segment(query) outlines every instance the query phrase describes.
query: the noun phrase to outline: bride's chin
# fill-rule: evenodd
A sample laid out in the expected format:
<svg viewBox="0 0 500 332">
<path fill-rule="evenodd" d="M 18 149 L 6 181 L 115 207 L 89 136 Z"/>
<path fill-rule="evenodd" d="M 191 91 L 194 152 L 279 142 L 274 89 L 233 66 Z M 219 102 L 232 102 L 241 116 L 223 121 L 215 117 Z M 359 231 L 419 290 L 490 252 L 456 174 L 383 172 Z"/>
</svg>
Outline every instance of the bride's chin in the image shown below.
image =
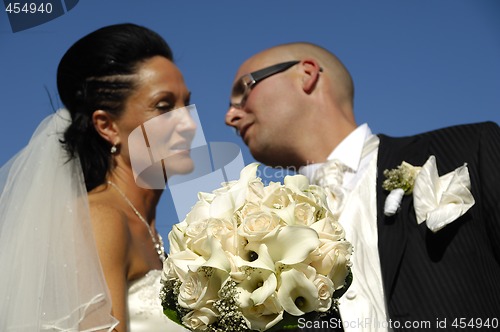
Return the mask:
<svg viewBox="0 0 500 332">
<path fill-rule="evenodd" d="M 179 174 L 186 174 L 191 173 L 194 169 L 194 163 L 192 159 L 191 159 L 189 155 L 185 156 L 178 156 L 173 160 L 170 161 L 168 167 L 167 173 L 172 175 Z"/>
</svg>

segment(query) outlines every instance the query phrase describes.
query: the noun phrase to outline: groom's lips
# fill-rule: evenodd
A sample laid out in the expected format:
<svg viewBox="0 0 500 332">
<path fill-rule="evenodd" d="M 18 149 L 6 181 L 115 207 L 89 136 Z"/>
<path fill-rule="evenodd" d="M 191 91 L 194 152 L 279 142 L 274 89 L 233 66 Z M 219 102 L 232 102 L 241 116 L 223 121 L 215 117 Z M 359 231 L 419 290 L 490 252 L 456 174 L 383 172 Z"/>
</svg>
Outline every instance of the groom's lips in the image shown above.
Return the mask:
<svg viewBox="0 0 500 332">
<path fill-rule="evenodd" d="M 243 126 L 239 129 L 239 133 L 242 138 L 246 143 L 247 141 L 245 138 L 247 132 L 248 132 L 249 127 L 251 127 L 252 123 L 248 124 L 247 124 Z"/>
</svg>

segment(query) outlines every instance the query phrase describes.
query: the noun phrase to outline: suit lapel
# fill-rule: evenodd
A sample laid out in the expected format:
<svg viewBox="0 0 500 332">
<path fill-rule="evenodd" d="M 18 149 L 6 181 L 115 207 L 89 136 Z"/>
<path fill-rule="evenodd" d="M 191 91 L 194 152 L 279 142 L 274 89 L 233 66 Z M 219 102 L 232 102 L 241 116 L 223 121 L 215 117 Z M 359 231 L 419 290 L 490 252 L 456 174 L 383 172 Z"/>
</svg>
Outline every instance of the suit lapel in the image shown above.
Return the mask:
<svg viewBox="0 0 500 332">
<path fill-rule="evenodd" d="M 377 218 L 378 244 L 382 274 L 382 278 L 386 297 L 390 299 L 395 279 L 406 247 L 408 232 L 408 227 L 411 227 L 410 223 L 414 218 L 414 214 L 412 200 L 412 196 L 404 196 L 402 202 L 400 209 L 394 216 L 388 217 L 384 215 L 384 205 L 389 192 L 382 189 L 382 184 L 385 178 L 383 174 L 385 169 L 392 169 L 398 166 L 404 161 L 416 166 L 420 166 L 428 159 L 428 147 L 427 140 L 421 136 L 402 138 L 393 138 L 383 135 L 379 135 L 380 141 L 377 165 Z"/>
</svg>

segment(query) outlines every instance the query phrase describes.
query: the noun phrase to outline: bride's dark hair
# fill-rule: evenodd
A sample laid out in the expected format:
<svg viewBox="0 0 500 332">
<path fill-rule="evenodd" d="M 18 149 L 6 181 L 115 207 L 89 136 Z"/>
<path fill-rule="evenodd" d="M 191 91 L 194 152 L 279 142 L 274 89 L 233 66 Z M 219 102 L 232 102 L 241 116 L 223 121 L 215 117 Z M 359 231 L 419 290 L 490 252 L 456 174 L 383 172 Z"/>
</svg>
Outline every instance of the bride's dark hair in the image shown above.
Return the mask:
<svg viewBox="0 0 500 332">
<path fill-rule="evenodd" d="M 92 113 L 97 110 L 104 110 L 115 116 L 119 117 L 124 108 L 124 103 L 134 90 L 136 82 L 133 77 L 141 63 L 155 56 L 162 56 L 173 61 L 173 55 L 170 48 L 163 38 L 156 33 L 144 27 L 129 23 L 106 26 L 87 35 L 72 45 L 62 58 L 59 64 L 57 74 L 57 86 L 61 101 L 71 114 L 72 122 L 65 133 L 63 143 L 72 158 L 79 156 L 88 192 L 104 182 L 106 174 L 111 166 L 110 143 L 103 139 L 96 131 L 92 122 Z"/>
</svg>

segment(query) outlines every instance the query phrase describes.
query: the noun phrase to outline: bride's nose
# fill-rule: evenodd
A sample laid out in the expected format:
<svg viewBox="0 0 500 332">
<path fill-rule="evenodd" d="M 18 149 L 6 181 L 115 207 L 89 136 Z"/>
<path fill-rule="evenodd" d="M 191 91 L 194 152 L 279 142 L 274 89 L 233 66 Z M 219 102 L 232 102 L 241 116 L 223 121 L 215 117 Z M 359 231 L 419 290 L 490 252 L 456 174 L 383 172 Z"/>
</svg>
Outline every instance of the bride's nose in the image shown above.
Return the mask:
<svg viewBox="0 0 500 332">
<path fill-rule="evenodd" d="M 195 134 L 197 129 L 197 125 L 192 116 L 189 112 L 188 110 L 182 110 L 182 111 L 179 115 L 179 119 L 177 124 L 176 127 L 176 131 L 180 133 L 181 135 L 189 137 L 193 137 Z"/>
</svg>

